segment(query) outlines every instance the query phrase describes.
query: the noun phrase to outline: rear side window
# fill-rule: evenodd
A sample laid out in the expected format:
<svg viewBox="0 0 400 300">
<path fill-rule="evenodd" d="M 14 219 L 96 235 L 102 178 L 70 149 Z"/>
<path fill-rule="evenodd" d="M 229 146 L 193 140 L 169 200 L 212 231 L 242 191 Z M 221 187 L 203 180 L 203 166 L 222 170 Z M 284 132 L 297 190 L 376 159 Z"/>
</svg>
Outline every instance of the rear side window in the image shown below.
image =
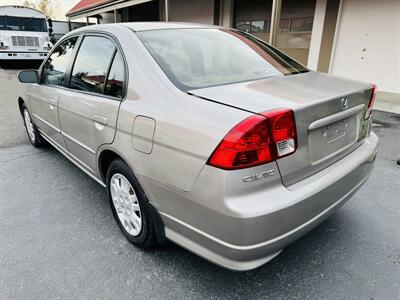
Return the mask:
<svg viewBox="0 0 400 300">
<path fill-rule="evenodd" d="M 122 57 L 119 52 L 116 52 L 110 71 L 107 80 L 105 88 L 104 93 L 111 96 L 121 98 L 123 95 L 124 73 L 125 73 L 124 68 L 124 63 Z"/>
<path fill-rule="evenodd" d="M 88 36 L 83 39 L 73 67 L 70 86 L 73 89 L 97 93 L 102 93 L 108 70 L 116 49 L 113 43 L 107 38 L 95 36 Z"/>
<path fill-rule="evenodd" d="M 42 73 L 42 78 L 41 82 L 45 84 L 56 85 L 63 85 L 65 80 L 67 68 L 74 49 L 75 45 L 77 41 L 78 37 L 74 37 L 64 41 L 59 45 L 57 47 L 47 60 L 43 68 Z"/>
</svg>

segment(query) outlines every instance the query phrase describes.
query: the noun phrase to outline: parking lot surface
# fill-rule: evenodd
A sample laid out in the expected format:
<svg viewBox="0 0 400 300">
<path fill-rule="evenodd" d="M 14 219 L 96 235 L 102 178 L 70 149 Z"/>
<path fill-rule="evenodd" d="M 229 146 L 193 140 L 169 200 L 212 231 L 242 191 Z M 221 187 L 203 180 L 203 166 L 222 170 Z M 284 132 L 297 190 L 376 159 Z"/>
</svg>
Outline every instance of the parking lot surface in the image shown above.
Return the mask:
<svg viewBox="0 0 400 300">
<path fill-rule="evenodd" d="M 234 298 L 255 299 L 259 298 L 286 299 L 400 299 L 400 167 L 395 163 L 400 157 L 400 115 L 374 111 L 374 129 L 381 139 L 374 171 L 370 178 L 354 197 L 329 219 L 311 232 L 287 248 L 271 262 L 255 270 L 246 272 L 234 272 L 220 268 L 171 243 L 147 251 L 136 248 L 125 239 L 113 218 L 104 189 L 52 148 L 36 149 L 29 144 L 17 107 L 16 96 L 19 87 L 14 70 L 0 70 L 0 299 L 84 299 L 102 298 L 139 299 L 230 299 Z"/>
</svg>

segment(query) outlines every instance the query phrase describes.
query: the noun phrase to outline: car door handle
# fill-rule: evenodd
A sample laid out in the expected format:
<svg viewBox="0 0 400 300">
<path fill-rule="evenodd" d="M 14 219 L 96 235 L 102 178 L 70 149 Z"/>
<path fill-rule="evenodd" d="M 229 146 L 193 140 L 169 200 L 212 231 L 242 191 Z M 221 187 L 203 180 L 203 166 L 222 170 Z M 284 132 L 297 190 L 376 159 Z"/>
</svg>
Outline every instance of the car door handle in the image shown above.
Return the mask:
<svg viewBox="0 0 400 300">
<path fill-rule="evenodd" d="M 107 124 L 108 119 L 106 117 L 99 115 L 94 115 L 93 121 L 94 119 L 95 127 L 99 130 L 103 130 L 104 128 Z"/>
<path fill-rule="evenodd" d="M 49 99 L 49 106 L 51 110 L 55 110 L 54 109 L 57 103 L 56 100 L 52 99 Z"/>
</svg>

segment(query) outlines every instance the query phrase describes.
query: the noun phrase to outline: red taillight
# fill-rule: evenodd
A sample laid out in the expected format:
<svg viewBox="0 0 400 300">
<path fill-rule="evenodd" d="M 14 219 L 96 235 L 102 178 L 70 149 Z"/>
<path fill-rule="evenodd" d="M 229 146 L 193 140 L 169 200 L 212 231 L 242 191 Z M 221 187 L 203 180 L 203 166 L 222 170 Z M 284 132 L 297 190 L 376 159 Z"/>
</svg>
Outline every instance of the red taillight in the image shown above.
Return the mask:
<svg viewBox="0 0 400 300">
<path fill-rule="evenodd" d="M 263 113 L 261 113 L 269 119 L 271 128 L 272 136 L 276 152 L 276 158 L 285 156 L 294 152 L 296 148 L 296 132 L 294 114 L 292 110 L 288 109 L 280 109 Z"/>
<path fill-rule="evenodd" d="M 369 118 L 372 112 L 373 106 L 375 101 L 377 88 L 376 84 L 373 84 L 370 98 L 368 103 L 368 107 L 365 118 Z"/>
<path fill-rule="evenodd" d="M 267 163 L 294 152 L 296 148 L 296 133 L 294 115 L 292 110 L 288 109 L 279 109 L 252 116 L 246 119 L 233 128 L 223 139 L 210 157 L 208 164 L 223 169 L 238 169 L 245 168 Z"/>
</svg>

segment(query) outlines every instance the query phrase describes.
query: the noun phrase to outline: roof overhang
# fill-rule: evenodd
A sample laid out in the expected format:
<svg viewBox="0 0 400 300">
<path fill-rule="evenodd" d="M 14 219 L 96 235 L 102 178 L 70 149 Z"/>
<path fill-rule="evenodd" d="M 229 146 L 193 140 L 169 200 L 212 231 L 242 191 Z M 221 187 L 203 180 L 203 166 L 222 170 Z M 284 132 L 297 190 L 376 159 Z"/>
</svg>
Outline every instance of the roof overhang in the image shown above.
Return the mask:
<svg viewBox="0 0 400 300">
<path fill-rule="evenodd" d="M 112 11 L 126 7 L 132 6 L 140 4 L 147 2 L 153 1 L 155 0 L 119 0 L 115 1 L 112 1 L 100 3 L 99 5 L 92 6 L 66 15 L 67 18 L 71 20 L 74 19 L 81 18 L 85 18 L 95 16 L 104 13 Z"/>
</svg>

